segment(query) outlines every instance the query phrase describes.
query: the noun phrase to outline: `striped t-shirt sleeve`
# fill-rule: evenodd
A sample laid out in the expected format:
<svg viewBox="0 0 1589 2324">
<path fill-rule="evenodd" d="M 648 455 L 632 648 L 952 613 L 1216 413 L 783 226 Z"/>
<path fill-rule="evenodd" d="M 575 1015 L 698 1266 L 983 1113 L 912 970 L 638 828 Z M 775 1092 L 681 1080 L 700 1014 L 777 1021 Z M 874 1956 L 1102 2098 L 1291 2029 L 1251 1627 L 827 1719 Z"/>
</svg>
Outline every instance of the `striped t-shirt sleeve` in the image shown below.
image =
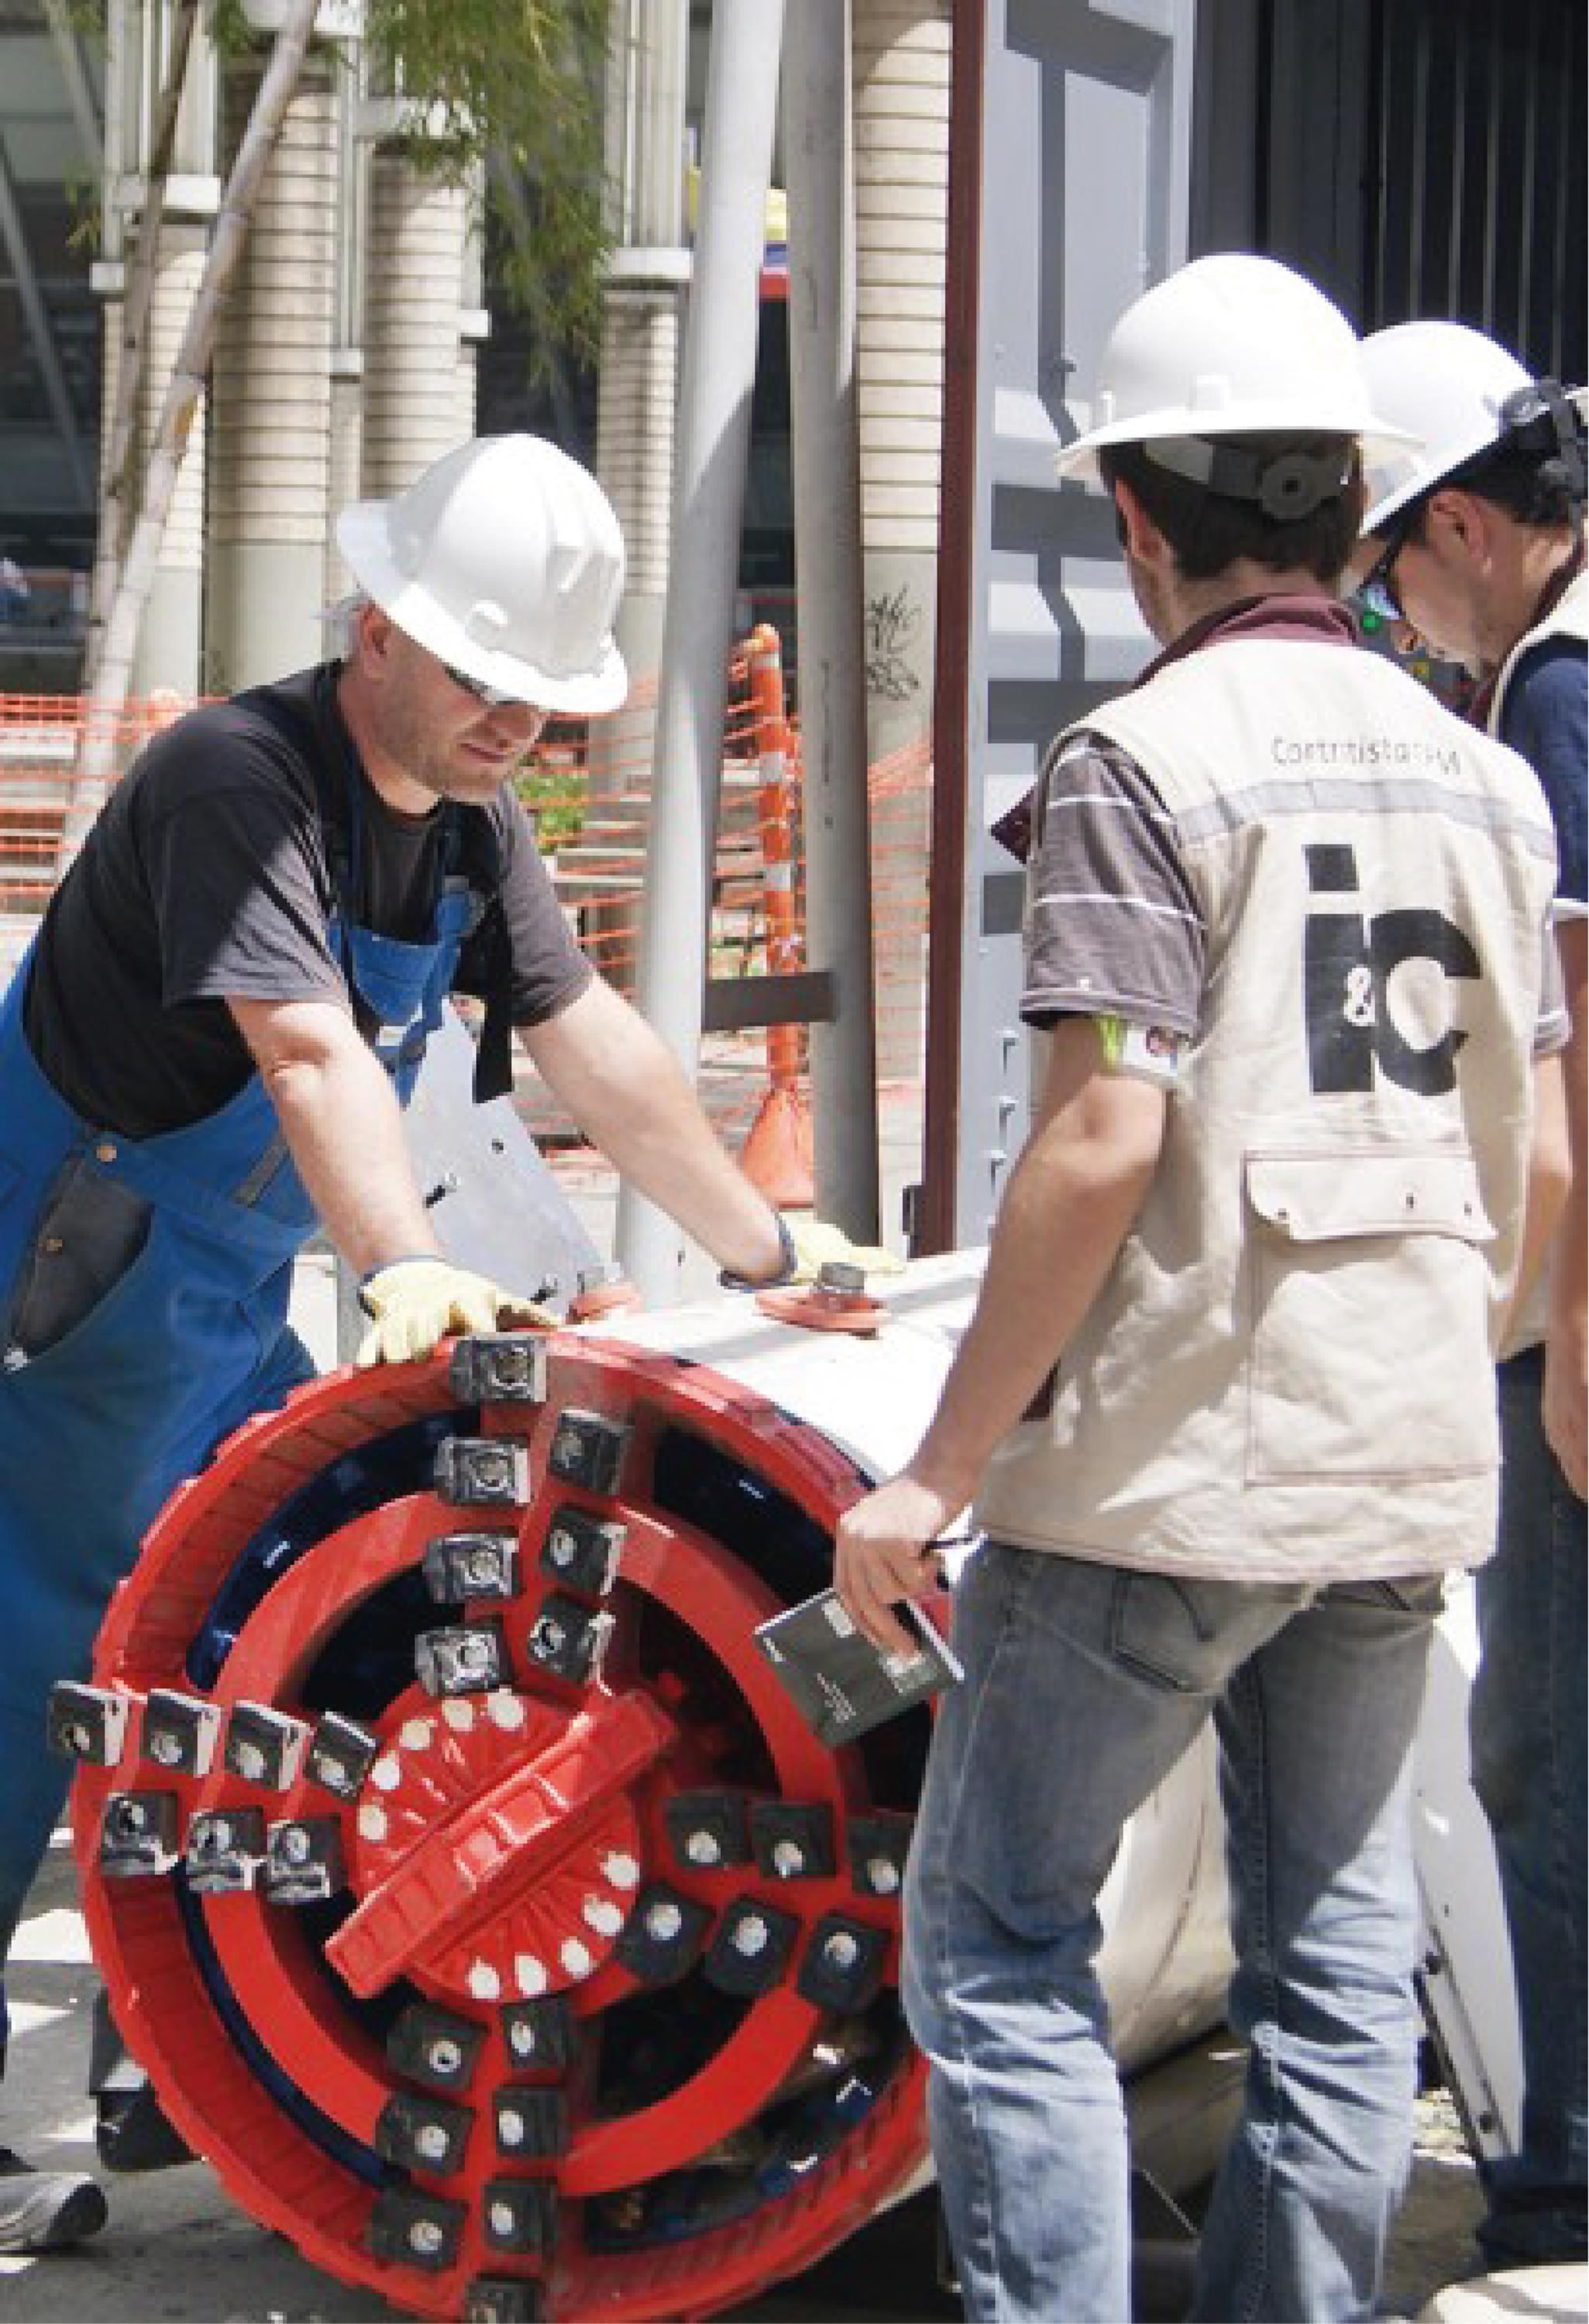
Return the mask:
<svg viewBox="0 0 1589 2324">
<path fill-rule="evenodd" d="M 1112 1014 L 1191 1037 L 1199 1029 L 1205 965 L 1205 927 L 1176 844 L 1172 820 L 1143 770 L 1125 753 L 1099 738 L 1073 735 L 1044 768 L 1036 801 L 1035 840 L 1028 868 L 1025 981 L 1021 1007 L 1025 1020 L 1041 1028 L 1067 1014 Z"/>
</svg>

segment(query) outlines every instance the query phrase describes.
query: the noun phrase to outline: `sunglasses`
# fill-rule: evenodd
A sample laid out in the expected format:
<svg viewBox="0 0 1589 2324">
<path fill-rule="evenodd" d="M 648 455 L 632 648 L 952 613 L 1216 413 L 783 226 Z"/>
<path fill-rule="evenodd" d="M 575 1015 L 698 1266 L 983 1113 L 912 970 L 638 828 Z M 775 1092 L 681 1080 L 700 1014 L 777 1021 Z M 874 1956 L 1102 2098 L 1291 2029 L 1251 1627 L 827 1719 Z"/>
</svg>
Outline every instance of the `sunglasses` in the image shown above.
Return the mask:
<svg viewBox="0 0 1589 2324">
<path fill-rule="evenodd" d="M 1365 610 L 1386 622 L 1405 622 L 1408 618 L 1397 588 L 1394 568 L 1410 537 L 1413 524 L 1409 521 L 1394 526 L 1373 566 L 1358 585 L 1354 594 Z"/>
<path fill-rule="evenodd" d="M 505 706 L 535 708 L 517 694 L 493 687 L 454 666 L 442 661 L 440 667 L 452 683 L 485 707 L 491 709 Z M 537 709 L 536 715 L 543 719 L 547 714 Z"/>
</svg>

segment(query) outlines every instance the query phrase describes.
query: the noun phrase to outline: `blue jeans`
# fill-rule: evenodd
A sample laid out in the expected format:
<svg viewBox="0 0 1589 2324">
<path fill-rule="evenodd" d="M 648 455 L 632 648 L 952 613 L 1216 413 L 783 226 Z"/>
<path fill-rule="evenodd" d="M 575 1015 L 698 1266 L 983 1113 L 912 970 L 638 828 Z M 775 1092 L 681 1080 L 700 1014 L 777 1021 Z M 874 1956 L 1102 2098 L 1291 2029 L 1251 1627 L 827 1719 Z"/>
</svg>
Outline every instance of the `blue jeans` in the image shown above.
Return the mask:
<svg viewBox="0 0 1589 2324">
<path fill-rule="evenodd" d="M 1128 1572 L 990 1544 L 971 1560 L 956 1598 L 955 1641 L 967 1676 L 947 1698 L 935 1733 L 908 1879 L 904 1993 L 910 2026 L 930 2061 L 929 2115 L 935 2159 L 968 2315 L 1005 2324 L 1115 2324 L 1130 2316 L 1129 2173 L 1122 2103 L 1095 1961 L 1102 1933 L 1095 1904 L 1125 1823 L 1212 1716 L 1220 1738 L 1236 1966 L 1229 2019 L 1251 2046 L 1243 2116 L 1218 2177 L 1202 2239 L 1195 2315 L 1217 2319 L 1344 2319 L 1371 2317 L 1410 2153 L 1419 2024 L 1413 1981 L 1419 1927 L 1409 1823 L 1409 1765 L 1440 1583 L 1246 1587 Z"/>
<path fill-rule="evenodd" d="M 1520 2151 L 1484 2168 L 1488 2209 L 1478 2239 L 1495 2265 L 1584 2258 L 1585 2248 L 1586 1942 L 1585 1916 L 1586 1525 L 1585 1504 L 1572 1492 L 1543 1437 L 1541 1351 L 1530 1351 L 1501 1369 L 1502 1484 L 1497 1555 L 1478 1575 L 1477 1600 L 1482 1655 L 1470 1711 L 1474 1781 L 1494 1835 L 1518 1991 L 1525 2081 Z"/>
</svg>

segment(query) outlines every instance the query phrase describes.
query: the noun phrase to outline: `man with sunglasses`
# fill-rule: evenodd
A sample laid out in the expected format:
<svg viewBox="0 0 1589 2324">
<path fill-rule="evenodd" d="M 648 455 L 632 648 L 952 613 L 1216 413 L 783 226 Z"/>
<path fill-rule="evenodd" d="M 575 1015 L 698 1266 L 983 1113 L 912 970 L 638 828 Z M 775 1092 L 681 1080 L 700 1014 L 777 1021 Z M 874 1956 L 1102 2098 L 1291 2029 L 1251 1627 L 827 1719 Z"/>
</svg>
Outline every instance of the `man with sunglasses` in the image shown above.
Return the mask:
<svg viewBox="0 0 1589 2324">
<path fill-rule="evenodd" d="M 320 1225 L 357 1275 L 371 1323 L 360 1362 L 421 1357 L 446 1333 L 556 1319 L 442 1255 L 405 1148 L 401 1110 L 450 991 L 485 1002 L 476 1097 L 510 1089 L 512 1030 L 586 1134 L 741 1284 L 785 1281 L 799 1264 L 790 1232 L 724 1152 L 667 1047 L 574 945 L 510 779 L 550 712 L 597 715 L 620 705 L 627 681 L 612 631 L 625 569 L 618 521 L 595 479 L 552 445 L 522 434 L 470 443 L 434 464 L 400 497 L 345 511 L 337 539 L 360 586 L 340 659 L 191 714 L 152 742 L 103 810 L 0 1007 L 0 1960 L 63 1801 L 69 1765 L 45 1749 L 45 1702 L 54 1679 L 85 1674 L 102 1612 L 162 1503 L 249 1416 L 277 1405 L 313 1368 L 285 1319 L 292 1256 Z M 34 2171 L 0 2146 L 0 2253 L 50 2249 L 96 2231 L 106 2207 L 92 2179 Z M 182 2159 L 147 2096 L 102 2060 L 101 2154 L 120 2170 Z"/>
<path fill-rule="evenodd" d="M 1585 570 L 1585 451 L 1582 410 L 1554 380 L 1536 381 L 1505 348 L 1457 323 L 1422 321 L 1373 334 L 1363 350 L 1377 406 L 1423 441 L 1371 469 L 1360 585 L 1478 682 L 1472 715 L 1533 765 L 1554 816 L 1560 862 L 1556 925 L 1571 1022 L 1566 1080 L 1575 1180 L 1553 1252 L 1547 1286 L 1523 1312 L 1499 1370 L 1503 1460 L 1497 1554 L 1477 1577 L 1482 1657 L 1471 1711 L 1474 1782 L 1494 1834 L 1513 1951 L 1523 2047 L 1524 2094 L 1519 2150 L 1484 2171 L 1488 2209 L 1478 2236 L 1492 2265 L 1584 2258 L 1586 2135 L 1585 1663 L 1589 1627 L 1585 1513 L 1585 853 L 1586 706 L 1589 702 L 1589 574 Z"/>
<path fill-rule="evenodd" d="M 836 1585 L 859 1627 L 897 1651 L 896 1601 L 931 1585 L 931 1545 L 967 1502 L 985 1536 L 955 1589 L 955 1643 L 965 1673 L 938 1716 L 907 1873 L 902 1999 L 929 2069 L 932 2145 L 968 2315 L 1002 2324 L 1131 2314 L 1128 2146 L 1106 1988 L 1100 1895 L 1125 1825 L 1198 1737 L 1216 1732 L 1236 1961 L 1229 2017 L 1249 2046 L 1243 2106 L 1206 2209 L 1193 2315 L 1346 2324 L 1375 2316 L 1386 2239 L 1409 2159 L 1418 2031 L 1410 1757 L 1445 1569 L 1484 1558 L 1494 1527 L 1493 1345 L 1526 1246 L 1535 1084 L 1548 1114 L 1561 1031 L 1545 939 L 1555 861 L 1549 822 L 1527 768 L 1358 643 L 1338 587 L 1363 513 L 1360 448 L 1389 435 L 1346 320 L 1315 287 L 1269 258 L 1205 256 L 1149 289 L 1113 326 L 1083 432 L 1058 460 L 1106 493 L 1135 603 L 1160 650 L 1129 693 L 1089 707 L 1049 752 L 1032 804 L 1021 1015 L 1042 1035 L 1033 1129 L 999 1209 L 981 1294 L 926 1434 L 901 1473 L 846 1511 L 837 1530 Z"/>
</svg>

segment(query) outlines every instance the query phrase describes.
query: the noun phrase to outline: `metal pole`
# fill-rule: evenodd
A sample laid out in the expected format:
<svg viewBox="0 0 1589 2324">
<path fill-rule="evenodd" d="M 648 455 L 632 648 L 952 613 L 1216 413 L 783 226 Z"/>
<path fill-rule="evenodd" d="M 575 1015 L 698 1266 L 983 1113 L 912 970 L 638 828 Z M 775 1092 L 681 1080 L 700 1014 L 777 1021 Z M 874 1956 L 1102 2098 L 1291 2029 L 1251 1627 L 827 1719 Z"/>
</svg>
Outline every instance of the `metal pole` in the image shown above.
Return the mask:
<svg viewBox="0 0 1589 2324">
<path fill-rule="evenodd" d="M 68 14 L 64 0 L 44 0 L 44 12 L 57 53 L 78 137 L 88 169 L 101 176 L 105 164 L 104 143 L 98 107 L 86 68 L 78 31 Z"/>
<path fill-rule="evenodd" d="M 865 715 L 859 438 L 856 382 L 854 207 L 849 111 L 849 0 L 804 0 L 789 14 L 782 105 L 790 216 L 790 356 L 798 603 L 798 693 L 803 747 L 808 966 L 833 976 L 834 1019 L 810 1028 L 817 1208 L 856 1240 L 873 1241 L 879 1233 L 879 1180 Z"/>
<path fill-rule="evenodd" d="M 55 429 L 61 444 L 69 474 L 75 509 L 88 511 L 95 506 L 96 489 L 69 392 L 58 344 L 32 260 L 4 135 L 0 132 L 0 245 L 5 252 Z"/>
<path fill-rule="evenodd" d="M 644 910 L 637 988 L 638 1005 L 694 1079 L 700 1040 L 711 878 L 754 365 L 765 205 L 771 173 L 783 0 L 717 0 L 713 14 L 694 281 L 686 336 L 677 449 L 677 511 L 664 628 Z M 682 1253 L 679 1231 L 662 1213 L 625 1185 L 619 1196 L 616 1250 L 627 1274 L 652 1305 L 676 1299 Z"/>
</svg>

